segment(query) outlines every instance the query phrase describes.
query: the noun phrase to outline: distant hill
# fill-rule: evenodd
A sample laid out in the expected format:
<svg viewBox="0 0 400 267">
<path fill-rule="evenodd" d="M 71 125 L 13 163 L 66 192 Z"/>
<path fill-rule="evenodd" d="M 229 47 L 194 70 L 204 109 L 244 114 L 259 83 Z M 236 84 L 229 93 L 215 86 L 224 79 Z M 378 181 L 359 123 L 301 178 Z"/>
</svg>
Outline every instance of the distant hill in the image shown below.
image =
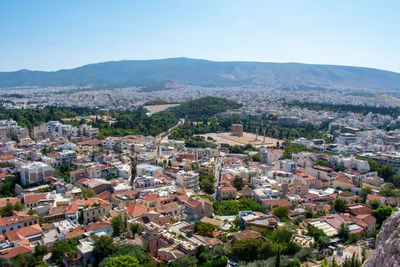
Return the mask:
<svg viewBox="0 0 400 267">
<path fill-rule="evenodd" d="M 174 87 L 178 84 L 209 86 L 217 86 L 240 85 L 253 83 L 276 87 L 302 86 L 373 89 L 377 90 L 390 89 L 400 89 L 400 73 L 392 72 L 369 68 L 328 65 L 319 65 L 295 63 L 232 62 L 218 62 L 205 60 L 184 58 L 171 58 L 156 60 L 129 60 L 92 64 L 72 69 L 68 69 L 51 72 L 22 70 L 13 72 L 0 72 L 0 87 L 31 86 L 63 86 L 76 85 L 81 86 L 88 85 L 121 87 L 126 86 L 152 85 L 162 84 L 168 81 L 173 81 Z M 150 90 L 154 87 L 160 86 L 149 86 Z"/>
</svg>

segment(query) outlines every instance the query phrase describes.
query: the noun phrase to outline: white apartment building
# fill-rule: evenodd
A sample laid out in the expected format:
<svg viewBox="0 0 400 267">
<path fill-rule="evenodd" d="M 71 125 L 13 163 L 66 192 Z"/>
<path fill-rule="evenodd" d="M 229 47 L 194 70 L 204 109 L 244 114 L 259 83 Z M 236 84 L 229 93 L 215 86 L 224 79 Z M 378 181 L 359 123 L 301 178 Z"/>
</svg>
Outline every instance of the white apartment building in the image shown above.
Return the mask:
<svg viewBox="0 0 400 267">
<path fill-rule="evenodd" d="M 54 170 L 52 166 L 48 164 L 41 162 L 33 162 L 21 166 L 21 184 L 24 186 L 32 184 L 39 183 L 47 182 L 51 176 L 54 176 Z"/>
</svg>

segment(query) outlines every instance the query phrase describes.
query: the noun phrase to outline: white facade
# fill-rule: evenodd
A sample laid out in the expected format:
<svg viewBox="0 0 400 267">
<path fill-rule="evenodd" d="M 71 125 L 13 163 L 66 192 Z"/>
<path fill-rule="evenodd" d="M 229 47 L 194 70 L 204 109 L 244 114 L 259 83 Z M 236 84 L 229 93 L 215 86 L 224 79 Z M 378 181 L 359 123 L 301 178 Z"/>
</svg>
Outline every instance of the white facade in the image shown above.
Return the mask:
<svg viewBox="0 0 400 267">
<path fill-rule="evenodd" d="M 52 166 L 48 164 L 41 162 L 32 162 L 34 163 L 29 163 L 22 166 L 21 167 L 21 184 L 24 186 L 37 183 L 42 183 L 47 182 L 50 177 L 54 175 L 54 170 Z"/>
</svg>

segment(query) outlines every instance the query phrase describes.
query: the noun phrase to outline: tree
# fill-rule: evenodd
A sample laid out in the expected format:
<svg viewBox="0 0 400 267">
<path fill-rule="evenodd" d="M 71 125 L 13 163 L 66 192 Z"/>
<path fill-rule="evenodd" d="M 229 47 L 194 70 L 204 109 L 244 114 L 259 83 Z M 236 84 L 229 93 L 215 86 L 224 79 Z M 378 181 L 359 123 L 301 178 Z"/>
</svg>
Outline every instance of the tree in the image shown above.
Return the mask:
<svg viewBox="0 0 400 267">
<path fill-rule="evenodd" d="M 212 224 L 208 223 L 196 222 L 195 227 L 196 232 L 200 235 L 203 236 L 209 237 L 213 237 L 212 233 L 215 231 L 215 226 Z"/>
<path fill-rule="evenodd" d="M 129 226 L 133 236 L 135 236 L 136 232 L 137 234 L 139 229 L 139 224 L 137 223 L 131 223 Z"/>
<path fill-rule="evenodd" d="M 279 218 L 281 219 L 289 217 L 288 216 L 289 212 L 287 207 L 280 206 L 273 208 L 273 214 Z"/>
<path fill-rule="evenodd" d="M 197 266 L 198 259 L 197 261 L 196 257 L 192 256 L 188 257 L 190 256 L 186 256 L 184 257 L 180 260 L 181 264 L 185 265 L 183 266 L 192 267 Z"/>
<path fill-rule="evenodd" d="M 37 214 L 37 211 L 33 209 L 29 209 L 28 214 L 28 215 L 32 215 Z"/>
<path fill-rule="evenodd" d="M 243 178 L 238 175 L 235 175 L 234 180 L 234 184 L 235 188 L 239 191 L 243 188 L 244 185 Z"/>
<path fill-rule="evenodd" d="M 109 259 L 108 260 L 105 266 L 108 267 L 139 267 L 139 261 L 134 257 L 129 255 L 125 255 L 125 256 L 114 257 Z"/>
<path fill-rule="evenodd" d="M 14 210 L 18 211 L 22 211 L 24 207 L 23 206 L 20 202 L 16 202 L 18 203 L 15 203 L 14 208 Z"/>
<path fill-rule="evenodd" d="M 375 210 L 374 211 L 374 215 L 377 220 L 377 223 L 381 224 L 392 214 L 393 210 L 394 209 L 389 206 L 383 205 L 381 205 Z"/>
<path fill-rule="evenodd" d="M 93 255 L 97 262 L 101 262 L 104 258 L 111 256 L 113 253 L 117 251 L 117 247 L 114 243 L 112 238 L 108 236 L 102 236 L 100 237 L 95 237 L 94 240 L 94 244 Z"/>
<path fill-rule="evenodd" d="M 399 187 L 400 185 L 400 174 L 396 173 L 391 177 L 391 182 L 393 183 L 395 187 Z"/>
<path fill-rule="evenodd" d="M 13 266 L 13 262 L 9 259 L 8 258 L 0 257 L 0 266 L 5 267 L 11 267 Z"/>
<path fill-rule="evenodd" d="M 203 177 L 202 178 L 200 182 L 200 189 L 209 194 L 213 194 L 214 193 L 214 189 L 215 177 L 213 174 L 210 174 Z"/>
<path fill-rule="evenodd" d="M 252 158 L 252 161 L 256 162 L 260 162 L 260 156 L 257 154 L 253 154 L 251 158 Z"/>
<path fill-rule="evenodd" d="M 328 166 L 328 163 L 324 160 L 319 160 L 317 161 L 316 161 L 314 165 L 317 166 L 326 166 L 324 167 Z"/>
<path fill-rule="evenodd" d="M 326 248 L 328 247 L 330 243 L 330 239 L 329 237 L 325 235 L 326 236 L 320 236 L 317 242 L 319 246 L 320 249 Z"/>
<path fill-rule="evenodd" d="M 360 191 L 360 196 L 363 200 L 363 203 L 365 203 L 368 195 L 373 193 L 372 189 L 369 187 L 363 187 Z"/>
<path fill-rule="evenodd" d="M 40 257 L 40 259 L 42 259 L 44 255 L 45 256 L 48 252 L 48 250 L 47 246 L 39 245 L 39 244 L 35 246 L 34 254 L 36 257 Z"/>
<path fill-rule="evenodd" d="M 230 256 L 238 259 L 242 261 L 246 261 L 248 262 L 260 259 L 265 259 L 272 256 L 276 254 L 276 246 L 270 241 L 264 241 L 260 239 L 256 239 L 248 238 L 250 239 L 239 240 L 234 243 L 231 248 Z"/>
<path fill-rule="evenodd" d="M 340 226 L 339 230 L 338 231 L 338 237 L 346 241 L 349 239 L 350 230 L 348 226 L 343 223 Z"/>
<path fill-rule="evenodd" d="M 333 209 L 338 212 L 341 213 L 345 213 L 348 207 L 348 203 L 347 201 L 343 199 L 337 198 L 334 203 Z"/>
<path fill-rule="evenodd" d="M 14 205 L 12 203 L 8 202 L 7 202 L 5 206 L 2 208 L 1 209 L 1 216 L 3 217 L 7 217 L 12 216 L 14 208 Z"/>
<path fill-rule="evenodd" d="M 53 246 L 52 251 L 51 260 L 54 262 L 58 265 L 62 265 L 63 258 L 63 254 L 65 253 L 69 253 L 72 257 L 75 251 L 74 249 L 68 241 L 62 240 L 64 241 L 56 241 Z"/>
<path fill-rule="evenodd" d="M 112 224 L 113 228 L 114 236 L 119 236 L 122 231 L 122 219 L 120 215 L 113 217 L 112 220 Z"/>
<path fill-rule="evenodd" d="M 82 191 L 83 196 L 86 198 L 90 198 L 95 197 L 97 196 L 93 189 L 89 189 L 83 188 Z"/>
<path fill-rule="evenodd" d="M 393 173 L 393 170 L 391 166 L 388 164 L 383 165 L 380 169 L 380 173 L 379 174 L 385 181 L 389 179 L 389 177 L 390 179 Z"/>
<path fill-rule="evenodd" d="M 118 250 L 110 256 L 112 257 L 116 257 L 118 256 L 129 255 L 135 257 L 140 262 L 138 263 L 143 264 L 149 261 L 149 256 L 145 251 L 143 247 L 137 245 L 127 244 L 128 245 L 123 245 L 120 247 L 118 247 Z"/>
<path fill-rule="evenodd" d="M 377 209 L 382 203 L 378 200 L 375 199 L 370 201 L 369 200 L 368 204 L 373 210 Z"/>
</svg>

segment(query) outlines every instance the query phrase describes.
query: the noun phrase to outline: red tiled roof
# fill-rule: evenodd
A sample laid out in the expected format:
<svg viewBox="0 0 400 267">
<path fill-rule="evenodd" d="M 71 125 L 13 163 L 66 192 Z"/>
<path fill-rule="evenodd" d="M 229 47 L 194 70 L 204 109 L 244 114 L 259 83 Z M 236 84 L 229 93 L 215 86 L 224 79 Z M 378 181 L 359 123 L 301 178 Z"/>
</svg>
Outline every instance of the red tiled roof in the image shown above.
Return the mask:
<svg viewBox="0 0 400 267">
<path fill-rule="evenodd" d="M 148 208 L 144 206 L 132 203 L 127 208 L 127 214 L 131 216 L 132 217 L 136 217 L 140 216 L 145 213 L 149 211 L 149 208 Z"/>
<path fill-rule="evenodd" d="M 195 207 L 199 206 L 200 204 L 201 206 L 201 202 L 198 200 L 193 200 L 187 203 L 190 204 L 188 205 Z"/>
<path fill-rule="evenodd" d="M 355 217 L 363 221 L 368 224 L 370 224 L 376 222 L 376 217 L 375 219 L 372 215 L 368 214 L 360 214 L 362 215 L 358 215 Z"/>
<path fill-rule="evenodd" d="M 141 198 L 145 201 L 155 201 L 159 196 L 159 194 L 146 194 L 148 195 L 145 195 Z"/>
<path fill-rule="evenodd" d="M 24 254 L 31 253 L 33 249 L 30 246 L 26 245 L 21 245 L 23 246 L 14 247 L 0 252 L 0 257 L 2 257 L 10 259 L 14 258 L 19 255 Z"/>
<path fill-rule="evenodd" d="M 85 231 L 80 227 L 77 227 L 77 228 L 70 230 L 70 232 L 66 234 L 65 235 L 65 239 L 67 240 L 73 238 L 78 237 L 83 235 Z"/>
<path fill-rule="evenodd" d="M 94 222 L 89 224 L 85 226 L 84 225 L 84 230 L 87 232 L 93 231 L 105 228 L 112 226 L 111 222 L 109 221 L 97 221 L 99 222 Z"/>
<path fill-rule="evenodd" d="M 10 216 L 8 217 L 4 217 L 0 219 L 0 226 L 5 227 L 11 225 L 17 224 L 21 222 L 21 218 L 20 220 L 19 216 Z"/>
<path fill-rule="evenodd" d="M 270 200 L 265 200 L 261 201 L 263 202 L 265 206 L 279 206 L 290 207 L 291 205 L 292 204 L 288 201 L 283 199 L 272 199 Z"/>
<path fill-rule="evenodd" d="M 41 194 L 36 194 L 24 195 L 24 203 L 34 203 L 44 199 L 46 199 L 47 194 L 45 193 Z"/>
<path fill-rule="evenodd" d="M 381 201 L 383 198 L 384 197 L 380 195 L 368 194 L 367 199 L 368 200 L 376 200 Z"/>
<path fill-rule="evenodd" d="M 15 230 L 7 232 L 5 234 L 8 240 L 11 242 L 23 239 L 27 237 L 39 234 L 43 232 L 42 229 L 39 224 L 35 224 L 35 225 L 25 227 Z"/>
<path fill-rule="evenodd" d="M 1 172 L 0 175 L 0 179 L 2 179 L 7 178 L 12 176 L 10 173 L 6 172 Z"/>
<path fill-rule="evenodd" d="M 262 234 L 259 232 L 251 230 L 245 230 L 234 234 L 233 235 L 236 240 L 243 240 L 251 238 L 252 239 L 256 239 L 262 237 Z"/>
<path fill-rule="evenodd" d="M 21 199 L 20 198 L 12 197 L 8 197 L 6 198 L 0 198 L 0 208 L 5 207 L 8 202 L 14 205 L 17 203 L 21 203 Z"/>
<path fill-rule="evenodd" d="M 348 184 L 353 185 L 353 182 L 348 178 L 344 176 L 339 176 L 335 179 L 338 181 L 342 183 L 344 183 Z"/>
<path fill-rule="evenodd" d="M 234 187 L 222 187 L 221 186 L 220 191 L 236 191 L 238 190 Z"/>
<path fill-rule="evenodd" d="M 189 199 L 189 197 L 185 195 L 180 195 L 176 196 L 177 201 L 182 202 L 187 202 Z"/>
<path fill-rule="evenodd" d="M 103 191 L 97 195 L 98 197 L 102 199 L 107 201 L 110 200 L 111 200 L 111 192 L 107 191 L 109 190 L 104 190 L 106 191 Z"/>
</svg>

